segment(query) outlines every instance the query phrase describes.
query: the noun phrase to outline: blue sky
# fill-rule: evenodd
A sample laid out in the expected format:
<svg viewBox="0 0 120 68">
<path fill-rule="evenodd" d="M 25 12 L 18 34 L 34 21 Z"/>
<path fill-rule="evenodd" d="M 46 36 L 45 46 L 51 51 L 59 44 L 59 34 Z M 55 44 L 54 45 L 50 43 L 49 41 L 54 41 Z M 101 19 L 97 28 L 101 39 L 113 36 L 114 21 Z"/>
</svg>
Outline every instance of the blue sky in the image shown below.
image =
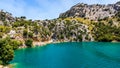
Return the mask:
<svg viewBox="0 0 120 68">
<path fill-rule="evenodd" d="M 13 14 L 13 16 L 26 16 L 28 20 L 29 19 L 42 19 L 40 20 L 47 19 L 51 19 L 56 18 L 58 17 L 60 13 L 67 11 L 69 8 L 70 10 L 70 7 L 78 3 L 82 3 L 93 4 L 97 3 L 102 4 L 107 4 L 111 3 L 109 4 L 116 3 L 118 1 L 120 1 L 120 0 L 0 0 L 0 9 L 2 9 L 9 12 Z"/>
</svg>

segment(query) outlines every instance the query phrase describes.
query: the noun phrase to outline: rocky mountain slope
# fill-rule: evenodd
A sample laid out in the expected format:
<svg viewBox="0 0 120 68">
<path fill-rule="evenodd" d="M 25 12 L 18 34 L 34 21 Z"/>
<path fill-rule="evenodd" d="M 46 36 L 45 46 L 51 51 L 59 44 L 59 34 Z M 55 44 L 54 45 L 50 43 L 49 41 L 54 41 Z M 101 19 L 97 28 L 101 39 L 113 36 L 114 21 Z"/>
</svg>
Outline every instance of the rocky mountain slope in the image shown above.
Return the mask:
<svg viewBox="0 0 120 68">
<path fill-rule="evenodd" d="M 110 4 L 106 5 L 96 4 L 90 5 L 82 3 L 78 3 L 78 4 L 70 8 L 71 9 L 65 12 L 66 13 L 61 13 L 59 17 L 80 17 L 87 18 L 93 20 L 103 19 L 103 18 L 115 16 L 115 15 L 119 10 L 120 12 L 120 2 L 115 3 L 117 4 Z"/>
<path fill-rule="evenodd" d="M 3 11 L 4 10 L 0 10 L 0 17 L 1 23 L 0 24 L 3 24 L 4 21 L 9 22 L 15 22 L 15 18 L 13 17 L 11 13 Z M 2 23 L 2 21 L 3 21 L 3 22 Z"/>
<path fill-rule="evenodd" d="M 115 3 L 117 4 L 102 5 L 98 4 L 92 5 L 83 4 L 83 3 L 75 5 L 71 9 L 64 13 L 60 14 L 60 17 L 56 19 L 48 20 L 37 20 L 31 21 L 33 20 L 27 20 L 26 17 L 22 16 L 23 17 L 13 17 L 11 13 L 5 12 L 2 9 L 0 12 L 0 38 L 4 38 L 8 36 L 12 38 L 10 39 L 14 39 L 19 40 L 24 42 L 26 39 L 30 38 L 34 40 L 35 41 L 47 41 L 52 39 L 54 41 L 115 41 L 120 41 L 120 11 L 119 13 L 120 7 L 120 2 Z"/>
</svg>

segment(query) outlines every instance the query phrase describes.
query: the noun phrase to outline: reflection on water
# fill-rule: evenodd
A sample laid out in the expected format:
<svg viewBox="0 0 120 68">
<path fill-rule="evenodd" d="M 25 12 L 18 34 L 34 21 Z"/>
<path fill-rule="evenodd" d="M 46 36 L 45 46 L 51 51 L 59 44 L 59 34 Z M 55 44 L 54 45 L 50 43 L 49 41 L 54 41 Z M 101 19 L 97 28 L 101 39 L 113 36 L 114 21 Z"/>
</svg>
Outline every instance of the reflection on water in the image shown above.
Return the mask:
<svg viewBox="0 0 120 68">
<path fill-rule="evenodd" d="M 120 43 L 113 43 L 97 42 L 72 42 L 74 43 L 70 42 L 68 43 L 52 44 L 48 44 L 47 46 L 31 48 L 17 50 L 15 53 L 15 57 L 13 61 L 11 62 L 12 64 L 17 63 L 15 66 L 15 68 L 120 68 Z"/>
</svg>

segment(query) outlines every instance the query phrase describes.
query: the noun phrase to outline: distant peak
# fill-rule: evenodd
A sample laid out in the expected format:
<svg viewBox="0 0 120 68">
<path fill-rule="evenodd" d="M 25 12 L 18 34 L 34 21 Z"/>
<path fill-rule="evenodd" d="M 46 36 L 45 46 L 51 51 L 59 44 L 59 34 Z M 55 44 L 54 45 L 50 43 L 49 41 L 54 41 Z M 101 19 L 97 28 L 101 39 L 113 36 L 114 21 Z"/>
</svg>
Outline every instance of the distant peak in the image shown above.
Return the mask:
<svg viewBox="0 0 120 68">
<path fill-rule="evenodd" d="M 116 4 L 120 5 L 120 1 L 119 0 Z"/>
<path fill-rule="evenodd" d="M 115 16 L 115 15 L 119 10 L 120 12 L 120 1 L 119 1 L 115 4 L 107 4 L 109 5 L 101 4 L 91 4 L 79 3 L 70 8 L 69 10 L 63 13 L 61 13 L 59 17 L 79 17 L 86 18 L 92 20 L 96 20 L 103 19 L 107 17 L 111 18 L 111 17 Z"/>
</svg>

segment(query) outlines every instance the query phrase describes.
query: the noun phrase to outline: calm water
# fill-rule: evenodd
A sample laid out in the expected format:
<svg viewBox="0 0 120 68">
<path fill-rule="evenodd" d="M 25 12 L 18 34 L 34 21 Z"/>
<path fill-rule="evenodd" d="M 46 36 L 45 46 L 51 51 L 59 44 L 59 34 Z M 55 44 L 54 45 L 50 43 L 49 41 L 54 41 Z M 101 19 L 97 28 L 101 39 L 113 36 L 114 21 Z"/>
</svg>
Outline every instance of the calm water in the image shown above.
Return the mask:
<svg viewBox="0 0 120 68">
<path fill-rule="evenodd" d="M 15 51 L 15 57 L 13 61 L 10 63 L 15 64 L 16 64 L 14 68 L 120 68 L 120 43 L 113 43 L 91 42 L 85 42 L 75 43 L 68 42 L 70 43 L 51 44 L 46 45 L 48 46 L 38 47 L 32 48 L 22 49 Z"/>
</svg>

